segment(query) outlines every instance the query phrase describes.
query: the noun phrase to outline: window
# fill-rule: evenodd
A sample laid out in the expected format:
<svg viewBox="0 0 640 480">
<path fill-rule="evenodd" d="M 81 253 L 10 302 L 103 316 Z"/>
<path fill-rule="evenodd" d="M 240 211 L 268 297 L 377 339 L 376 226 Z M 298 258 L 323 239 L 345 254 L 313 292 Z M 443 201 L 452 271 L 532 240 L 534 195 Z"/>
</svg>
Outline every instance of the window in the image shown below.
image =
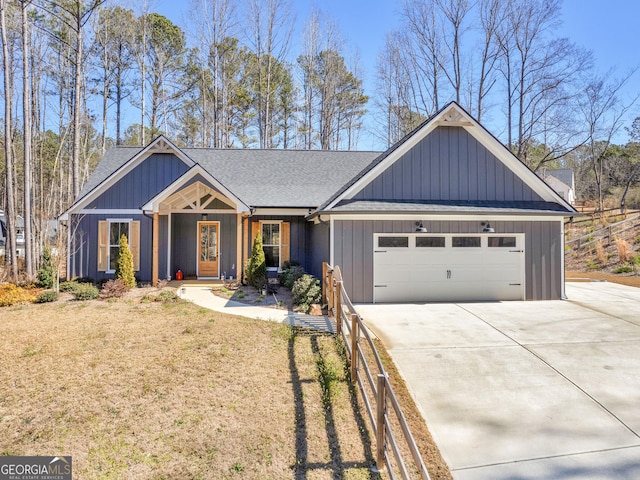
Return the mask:
<svg viewBox="0 0 640 480">
<path fill-rule="evenodd" d="M 445 248 L 445 237 L 422 237 L 418 236 L 416 239 L 416 247 L 437 248 Z"/>
<path fill-rule="evenodd" d="M 281 265 L 281 224 L 278 222 L 268 223 L 270 222 L 262 222 L 262 234 L 263 248 L 265 255 L 266 264 L 267 268 L 279 268 Z"/>
<path fill-rule="evenodd" d="M 480 237 L 457 237 L 453 236 L 452 239 L 452 246 L 455 248 L 466 248 L 481 247 L 481 241 Z"/>
<path fill-rule="evenodd" d="M 488 237 L 488 247 L 507 247 L 516 248 L 516 237 Z"/>
<path fill-rule="evenodd" d="M 127 236 L 129 247 L 132 254 L 135 272 L 140 270 L 140 221 L 134 221 L 127 219 L 112 219 L 110 220 L 103 220 L 98 222 L 98 271 L 111 273 L 115 271 L 119 252 L 119 242 L 122 234 Z"/>
<path fill-rule="evenodd" d="M 378 247 L 387 248 L 408 248 L 408 237 L 404 236 L 403 237 L 395 236 L 388 236 L 383 237 L 378 237 Z"/>
<path fill-rule="evenodd" d="M 123 222 L 111 221 L 109 224 L 109 259 L 108 263 L 109 267 L 109 271 L 114 271 L 116 270 L 119 253 L 119 247 L 120 239 L 123 234 L 127 237 L 128 243 L 130 238 L 129 229 L 129 222 Z"/>
</svg>

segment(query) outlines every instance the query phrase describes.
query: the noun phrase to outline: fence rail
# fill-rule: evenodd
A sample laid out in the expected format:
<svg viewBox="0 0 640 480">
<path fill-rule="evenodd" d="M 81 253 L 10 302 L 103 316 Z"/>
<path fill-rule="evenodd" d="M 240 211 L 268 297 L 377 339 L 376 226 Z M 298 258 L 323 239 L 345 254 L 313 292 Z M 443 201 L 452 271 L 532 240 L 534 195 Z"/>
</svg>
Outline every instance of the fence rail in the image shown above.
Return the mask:
<svg viewBox="0 0 640 480">
<path fill-rule="evenodd" d="M 599 240 L 606 240 L 609 245 L 614 238 L 614 237 L 623 235 L 625 233 L 633 230 L 640 226 L 640 214 L 609 225 L 601 228 L 577 238 L 566 241 L 566 245 L 575 245 L 577 249 L 590 245 Z"/>
<path fill-rule="evenodd" d="M 431 480 L 410 429 L 389 380 L 389 375 L 385 370 L 370 333 L 355 309 L 344 288 L 340 267 L 324 263 L 322 285 L 323 302 L 327 302 L 329 314 L 335 317 L 337 334 L 343 339 L 350 366 L 351 381 L 357 383 L 362 395 L 366 410 L 374 430 L 376 441 L 376 465 L 379 470 L 387 469 L 391 478 L 395 478 L 396 469 L 404 480 L 411 479 L 410 472 L 414 472 L 422 480 Z M 404 457 L 398 442 L 400 438 L 404 440 L 411 455 L 412 464 L 407 464 L 406 453 Z"/>
</svg>

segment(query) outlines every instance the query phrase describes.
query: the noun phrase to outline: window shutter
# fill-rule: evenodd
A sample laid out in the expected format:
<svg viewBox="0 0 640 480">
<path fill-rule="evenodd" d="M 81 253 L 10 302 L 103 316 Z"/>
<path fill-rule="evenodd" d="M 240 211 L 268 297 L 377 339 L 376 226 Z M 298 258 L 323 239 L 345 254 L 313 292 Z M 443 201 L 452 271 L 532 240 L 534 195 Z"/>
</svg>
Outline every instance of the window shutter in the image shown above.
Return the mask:
<svg viewBox="0 0 640 480">
<path fill-rule="evenodd" d="M 132 221 L 130 224 L 130 232 L 129 247 L 132 254 L 133 259 L 134 271 L 140 271 L 140 221 Z"/>
<path fill-rule="evenodd" d="M 98 271 L 107 271 L 108 269 L 109 238 L 109 225 L 108 221 L 98 221 Z"/>
<path fill-rule="evenodd" d="M 290 222 L 281 222 L 281 265 L 285 262 L 290 260 Z"/>
<path fill-rule="evenodd" d="M 252 245 L 249 247 L 251 248 L 253 244 L 255 241 L 256 236 L 260 233 L 260 222 L 252 222 Z"/>
</svg>

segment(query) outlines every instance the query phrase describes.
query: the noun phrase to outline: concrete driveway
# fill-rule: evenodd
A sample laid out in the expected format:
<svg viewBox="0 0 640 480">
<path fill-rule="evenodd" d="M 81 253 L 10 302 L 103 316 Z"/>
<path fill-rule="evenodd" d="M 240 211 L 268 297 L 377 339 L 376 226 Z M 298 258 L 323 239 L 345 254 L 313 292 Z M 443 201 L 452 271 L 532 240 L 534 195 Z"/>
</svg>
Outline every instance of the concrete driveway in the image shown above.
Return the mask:
<svg viewBox="0 0 640 480">
<path fill-rule="evenodd" d="M 386 345 L 413 394 L 442 453 L 456 479 L 640 479 L 640 289 L 608 283 L 567 283 L 568 301 L 438 304 L 360 305 L 356 307 L 369 327 Z"/>
</svg>

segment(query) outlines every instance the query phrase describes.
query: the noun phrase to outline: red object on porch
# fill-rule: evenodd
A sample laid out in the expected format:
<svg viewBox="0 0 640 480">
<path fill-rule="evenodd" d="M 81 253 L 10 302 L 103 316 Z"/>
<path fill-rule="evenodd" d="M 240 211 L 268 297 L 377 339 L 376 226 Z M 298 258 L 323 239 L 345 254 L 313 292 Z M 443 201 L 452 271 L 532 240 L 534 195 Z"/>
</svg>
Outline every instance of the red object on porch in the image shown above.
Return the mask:
<svg viewBox="0 0 640 480">
<path fill-rule="evenodd" d="M 183 280 L 183 274 L 181 270 L 179 268 L 176 273 L 175 279 L 178 280 Z"/>
</svg>

